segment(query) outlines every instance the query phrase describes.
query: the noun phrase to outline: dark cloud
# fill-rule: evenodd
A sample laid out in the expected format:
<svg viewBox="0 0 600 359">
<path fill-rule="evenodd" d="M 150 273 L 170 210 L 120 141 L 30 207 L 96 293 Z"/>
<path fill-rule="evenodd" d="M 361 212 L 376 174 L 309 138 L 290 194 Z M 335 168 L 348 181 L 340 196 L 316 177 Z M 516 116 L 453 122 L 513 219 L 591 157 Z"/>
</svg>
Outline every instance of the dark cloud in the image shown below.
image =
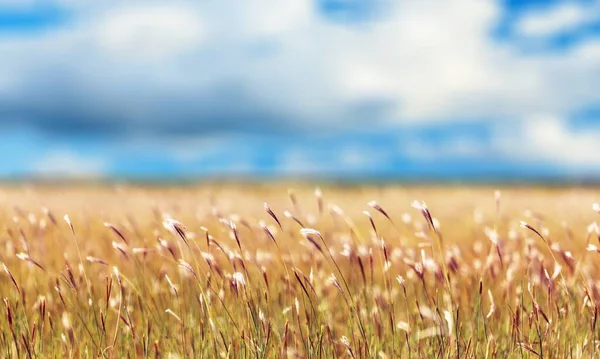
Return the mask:
<svg viewBox="0 0 600 359">
<path fill-rule="evenodd" d="M 279 109 L 241 80 L 233 80 L 218 82 L 206 87 L 160 88 L 161 84 L 146 84 L 141 81 L 110 81 L 106 83 L 94 83 L 75 69 L 57 67 L 38 72 L 38 76 L 30 76 L 22 85 L 20 90 L 0 99 L 0 124 L 14 126 L 17 119 L 20 124 L 38 129 L 52 135 L 91 134 L 107 136 L 148 135 L 159 136 L 182 135 L 207 135 L 215 133 L 297 133 L 334 130 L 343 124 L 347 129 L 361 126 L 367 120 L 372 126 L 389 117 L 394 108 L 394 101 L 375 97 L 358 100 L 345 106 L 343 112 L 333 113 L 335 118 L 310 118 L 305 114 Z M 273 97 L 273 103 L 281 100 L 277 97 Z"/>
<path fill-rule="evenodd" d="M 115 92 L 99 96 L 96 89 L 81 81 L 68 76 L 49 75 L 39 81 L 31 82 L 20 94 L 14 94 L 7 99 L 0 98 L 0 121 L 4 125 L 15 125 L 15 118 L 21 123 L 52 134 L 60 134 L 95 133 L 101 135 L 149 134 L 153 135 L 196 134 L 219 132 L 244 132 L 292 130 L 296 127 L 300 128 L 301 119 L 291 119 L 289 114 L 279 114 L 254 99 L 251 92 L 245 89 L 243 85 L 232 83 L 217 85 L 205 92 L 179 91 L 168 93 L 133 87 L 129 90 L 115 88 Z"/>
</svg>

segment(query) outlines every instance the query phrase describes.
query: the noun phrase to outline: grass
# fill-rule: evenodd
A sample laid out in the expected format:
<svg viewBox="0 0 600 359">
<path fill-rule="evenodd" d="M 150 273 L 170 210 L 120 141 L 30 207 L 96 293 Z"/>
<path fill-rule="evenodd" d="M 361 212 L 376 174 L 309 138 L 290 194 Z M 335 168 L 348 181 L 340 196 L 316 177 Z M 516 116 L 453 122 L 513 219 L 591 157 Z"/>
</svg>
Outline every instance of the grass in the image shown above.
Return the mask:
<svg viewBox="0 0 600 359">
<path fill-rule="evenodd" d="M 321 192 L 300 184 L 290 193 L 283 185 L 211 186 L 183 188 L 103 187 L 6 187 L 0 191 L 0 261 L 3 265 L 0 281 L 3 314 L 0 323 L 0 357 L 78 357 L 305 358 L 588 358 L 600 355 L 597 322 L 600 290 L 598 217 L 592 203 L 599 201 L 600 191 L 594 189 L 506 188 L 494 193 L 494 188 L 445 187 L 327 187 Z"/>
</svg>

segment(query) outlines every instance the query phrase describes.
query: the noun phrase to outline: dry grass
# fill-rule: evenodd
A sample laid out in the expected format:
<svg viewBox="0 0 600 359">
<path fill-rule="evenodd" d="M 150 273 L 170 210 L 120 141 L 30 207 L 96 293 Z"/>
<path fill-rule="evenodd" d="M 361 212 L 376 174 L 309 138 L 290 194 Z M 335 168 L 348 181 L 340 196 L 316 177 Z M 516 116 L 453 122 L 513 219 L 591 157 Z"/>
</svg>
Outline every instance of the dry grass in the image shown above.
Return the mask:
<svg viewBox="0 0 600 359">
<path fill-rule="evenodd" d="M 458 187 L 323 188 L 322 194 L 299 184 L 290 196 L 284 186 L 262 186 L 175 188 L 5 188 L 0 191 L 0 260 L 4 265 L 0 280 L 3 314 L 0 324 L 0 357 L 135 357 L 326 358 L 467 357 L 471 358 L 594 357 L 600 353 L 596 320 L 600 301 L 599 238 L 595 222 L 600 215 L 591 208 L 600 198 L 600 191 L 589 189 L 506 188 L 495 196 L 493 189 Z"/>
</svg>

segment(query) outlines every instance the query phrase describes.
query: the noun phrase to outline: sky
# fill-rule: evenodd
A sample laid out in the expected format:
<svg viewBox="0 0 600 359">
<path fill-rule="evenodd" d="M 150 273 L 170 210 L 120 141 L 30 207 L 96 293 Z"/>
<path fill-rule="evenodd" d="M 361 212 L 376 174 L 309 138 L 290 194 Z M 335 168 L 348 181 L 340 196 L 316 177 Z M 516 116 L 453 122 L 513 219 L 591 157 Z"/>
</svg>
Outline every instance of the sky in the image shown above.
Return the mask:
<svg viewBox="0 0 600 359">
<path fill-rule="evenodd" d="M 434 0 L 204 0 L 200 1 L 106 0 L 0 0 L 0 171 L 0 179 L 29 178 L 95 178 L 149 180 L 224 178 L 291 178 L 393 180 L 409 179 L 440 180 L 600 179 L 600 1 Z"/>
</svg>

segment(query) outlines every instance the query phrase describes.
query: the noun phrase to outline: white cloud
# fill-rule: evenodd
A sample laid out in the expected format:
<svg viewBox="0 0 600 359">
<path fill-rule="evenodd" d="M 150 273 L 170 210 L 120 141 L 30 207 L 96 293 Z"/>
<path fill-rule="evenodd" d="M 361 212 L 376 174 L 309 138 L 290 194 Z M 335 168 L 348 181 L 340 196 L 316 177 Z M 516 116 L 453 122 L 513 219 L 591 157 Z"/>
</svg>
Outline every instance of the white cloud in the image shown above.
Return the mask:
<svg viewBox="0 0 600 359">
<path fill-rule="evenodd" d="M 493 146 L 497 146 L 498 150 L 518 161 L 540 161 L 544 163 L 553 163 L 563 168 L 578 171 L 599 172 L 600 160 L 599 154 L 600 150 L 600 127 L 580 129 L 569 127 L 567 120 L 550 115 L 537 115 L 530 118 L 520 126 L 513 127 L 512 134 L 505 132 L 501 137 L 498 133 Z"/>
<path fill-rule="evenodd" d="M 436 161 L 442 159 L 456 158 L 467 159 L 482 158 L 493 154 L 493 150 L 490 149 L 490 145 L 483 139 L 479 139 L 463 136 L 449 138 L 438 141 L 424 141 L 421 139 L 413 139 L 401 141 L 399 150 L 403 155 L 407 156 L 411 159 L 416 160 Z"/>
<path fill-rule="evenodd" d="M 66 178 L 77 179 L 82 178 L 89 179 L 98 178 L 105 174 L 107 167 L 107 162 L 103 159 L 96 157 L 92 157 L 82 156 L 72 152 L 62 150 L 49 153 L 31 164 L 29 173 L 42 178 Z"/>
<path fill-rule="evenodd" d="M 103 14 L 103 19 L 96 24 L 99 46 L 117 58 L 121 55 L 126 57 L 131 55 L 140 58 L 165 60 L 165 56 L 184 53 L 201 46 L 204 37 L 202 28 L 203 20 L 196 11 L 188 6 L 162 5 L 147 5 L 143 7 L 132 5 Z"/>
<path fill-rule="evenodd" d="M 589 24 L 594 21 L 600 19 L 600 3 L 596 2 L 586 4 L 573 2 L 567 2 L 565 3 L 560 3 L 547 9 L 534 11 L 530 12 L 519 20 L 516 25 L 517 32 L 526 36 L 547 36 L 556 34 L 565 31 L 573 30 L 580 26 Z"/>
<path fill-rule="evenodd" d="M 326 173 L 331 173 L 331 164 L 325 159 L 312 153 L 308 153 L 300 149 L 297 150 L 289 149 L 281 154 L 279 162 L 276 168 L 279 174 L 296 176 L 297 175 L 323 175 Z"/>
<path fill-rule="evenodd" d="M 335 154 L 330 164 L 338 170 L 359 172 L 365 170 L 380 168 L 384 168 L 389 160 L 394 157 L 395 153 L 382 147 L 375 147 L 356 144 L 343 146 L 339 151 L 333 151 Z"/>
<path fill-rule="evenodd" d="M 503 11 L 499 2 L 491 0 L 423 1 L 398 2 L 388 7 L 381 18 L 357 24 L 340 24 L 315 11 L 314 1 L 304 0 L 222 0 L 217 1 L 158 3 L 108 1 L 71 5 L 77 21 L 57 30 L 44 32 L 35 37 L 12 35 L 0 36 L 0 53 L 10 55 L 0 58 L 0 78 L 6 91 L 0 91 L 0 101 L 39 124 L 52 128 L 49 118 L 66 108 L 71 109 L 73 121 L 107 123 L 120 129 L 150 129 L 157 133 L 175 127 L 183 128 L 185 132 L 208 132 L 214 129 L 245 131 L 248 127 L 311 128 L 376 125 L 379 120 L 394 123 L 410 121 L 494 120 L 524 120 L 537 113 L 546 113 L 563 118 L 571 111 L 600 101 L 600 40 L 589 39 L 562 53 L 528 55 L 490 38 L 490 32 L 500 19 Z"/>
<path fill-rule="evenodd" d="M 192 163 L 196 161 L 217 158 L 227 152 L 228 145 L 232 145 L 231 138 L 225 137 L 199 137 L 185 140 L 178 139 L 174 141 L 167 141 L 160 144 L 161 147 L 166 147 L 165 149 L 172 157 L 176 161 L 184 164 L 188 163 Z M 148 145 L 149 148 L 156 148 L 156 143 Z"/>
<path fill-rule="evenodd" d="M 279 174 L 288 175 L 307 175 L 328 176 L 342 173 L 360 175 L 366 175 L 368 171 L 385 168 L 396 153 L 380 148 L 375 148 L 356 144 L 354 145 L 347 145 L 327 150 L 320 147 L 318 151 L 311 149 L 295 147 L 287 148 L 279 154 L 276 166 L 276 170 Z"/>
</svg>

